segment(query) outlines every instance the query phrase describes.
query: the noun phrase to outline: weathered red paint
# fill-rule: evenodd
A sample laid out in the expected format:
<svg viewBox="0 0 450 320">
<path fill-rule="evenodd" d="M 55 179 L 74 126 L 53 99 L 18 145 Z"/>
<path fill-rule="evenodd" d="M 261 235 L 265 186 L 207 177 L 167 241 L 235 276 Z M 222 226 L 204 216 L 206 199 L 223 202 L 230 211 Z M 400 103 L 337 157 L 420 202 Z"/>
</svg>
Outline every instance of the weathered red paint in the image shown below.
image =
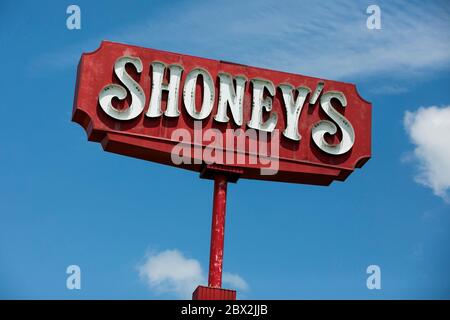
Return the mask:
<svg viewBox="0 0 450 320">
<path fill-rule="evenodd" d="M 171 133 L 178 128 L 184 128 L 193 133 L 193 119 L 184 111 L 181 95 L 179 101 L 181 115 L 177 118 L 170 118 L 163 116 L 156 118 L 149 118 L 142 114 L 133 120 L 118 121 L 110 117 L 99 107 L 98 96 L 101 89 L 106 85 L 112 83 L 119 83 L 114 74 L 113 67 L 116 59 L 124 55 L 137 56 L 143 61 L 143 72 L 137 75 L 133 67 L 128 71 L 146 92 L 147 107 L 151 89 L 151 62 L 156 60 L 169 64 L 181 64 L 184 69 L 181 80 L 183 85 L 187 73 L 195 67 L 201 67 L 209 71 L 213 79 L 217 79 L 218 72 L 226 72 L 232 75 L 244 75 L 247 79 L 262 78 L 272 81 L 276 87 L 282 83 L 289 83 L 296 87 L 303 85 L 313 90 L 321 80 L 325 83 L 324 91 L 342 91 L 345 95 L 349 105 L 345 108 L 335 106 L 353 125 L 356 137 L 354 145 L 350 151 L 339 156 L 326 154 L 316 147 L 311 137 L 311 128 L 317 122 L 327 118 L 317 104 L 312 106 L 306 101 L 299 119 L 299 130 L 303 140 L 299 142 L 280 137 L 279 172 L 274 175 L 260 175 L 260 164 L 255 164 L 231 165 L 242 171 L 241 178 L 256 179 L 321 185 L 327 185 L 336 180 L 345 180 L 355 167 L 360 167 L 371 157 L 371 104 L 360 97 L 353 84 L 321 79 L 295 74 L 270 70 L 203 58 L 109 42 L 102 42 L 100 48 L 91 53 L 83 54 L 79 64 L 72 119 L 85 129 L 89 140 L 100 142 L 106 151 L 117 153 L 173 166 L 170 154 L 177 141 L 171 141 Z M 202 122 L 204 129 L 216 128 L 222 131 L 228 128 L 238 129 L 234 122 L 218 123 L 212 119 L 217 110 L 218 87 L 216 83 L 216 101 L 211 115 Z M 273 102 L 272 112 L 279 114 L 277 129 L 284 130 L 286 123 L 286 119 L 281 92 L 277 89 Z M 246 85 L 244 99 L 244 129 L 251 116 L 251 85 Z M 200 172 L 204 166 L 192 163 L 176 166 Z M 129 105 L 130 98 L 122 104 L 123 108 Z M 163 99 L 162 106 L 163 111 L 166 103 Z"/>
<path fill-rule="evenodd" d="M 224 243 L 225 220 L 226 212 L 227 181 L 226 174 L 215 174 L 214 181 L 213 209 L 212 218 L 211 236 L 210 255 L 209 274 L 208 285 L 211 287 L 215 287 L 220 288 L 222 284 L 222 274 Z"/>
<path fill-rule="evenodd" d="M 192 299 L 195 300 L 236 300 L 236 291 L 227 289 L 207 287 L 203 286 L 198 286 L 194 292 L 193 291 Z"/>
</svg>

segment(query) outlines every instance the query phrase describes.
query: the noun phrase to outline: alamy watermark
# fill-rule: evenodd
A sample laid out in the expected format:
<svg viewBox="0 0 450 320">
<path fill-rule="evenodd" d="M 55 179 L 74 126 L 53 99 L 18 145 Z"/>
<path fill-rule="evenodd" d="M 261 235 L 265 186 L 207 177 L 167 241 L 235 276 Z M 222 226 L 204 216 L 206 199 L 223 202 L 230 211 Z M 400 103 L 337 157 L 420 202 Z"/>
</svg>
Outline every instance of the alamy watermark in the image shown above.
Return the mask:
<svg viewBox="0 0 450 320">
<path fill-rule="evenodd" d="M 203 130 L 201 121 L 194 121 L 193 136 L 188 129 L 181 128 L 175 129 L 172 133 L 171 140 L 179 142 L 173 148 L 171 152 L 171 160 L 175 165 L 188 164 L 186 165 L 198 164 L 247 165 L 253 165 L 259 168 L 261 175 L 273 175 L 277 174 L 279 167 L 280 134 L 278 129 L 274 129 L 271 133 L 260 130 L 250 129 L 244 130 L 240 128 L 235 130 L 233 129 L 220 130 L 215 128 L 210 128 Z"/>
<path fill-rule="evenodd" d="M 366 12 L 366 13 L 371 15 L 366 19 L 366 25 L 368 29 L 372 30 L 377 29 L 377 30 L 381 29 L 381 10 L 379 6 L 377 5 L 371 5 L 367 7 Z"/>
<path fill-rule="evenodd" d="M 380 290 L 381 288 L 381 268 L 377 265 L 369 265 L 366 270 L 366 273 L 370 275 L 367 279 L 366 284 L 368 289 L 371 290 L 375 289 Z"/>
<path fill-rule="evenodd" d="M 77 30 L 81 29 L 81 10 L 79 6 L 77 5 L 72 5 L 74 4 L 67 6 L 66 13 L 70 15 L 66 18 L 66 25 L 67 29 L 72 30 Z"/>
<path fill-rule="evenodd" d="M 77 265 L 69 265 L 66 270 L 66 273 L 69 275 L 66 280 L 66 285 L 67 289 L 72 290 L 80 290 L 81 288 L 81 268 Z"/>
</svg>

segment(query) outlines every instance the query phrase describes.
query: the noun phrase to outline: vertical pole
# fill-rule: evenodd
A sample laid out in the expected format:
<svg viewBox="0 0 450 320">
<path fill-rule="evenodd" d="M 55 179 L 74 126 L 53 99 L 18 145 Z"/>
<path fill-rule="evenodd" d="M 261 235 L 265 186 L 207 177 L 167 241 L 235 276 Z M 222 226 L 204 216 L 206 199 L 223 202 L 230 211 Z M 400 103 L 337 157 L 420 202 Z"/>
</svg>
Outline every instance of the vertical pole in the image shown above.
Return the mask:
<svg viewBox="0 0 450 320">
<path fill-rule="evenodd" d="M 211 238 L 210 253 L 209 276 L 208 283 L 209 287 L 213 287 L 220 288 L 222 284 L 222 271 L 223 261 L 224 239 L 225 220 L 226 210 L 227 177 L 222 174 L 216 174 L 214 177 L 214 191 L 213 206 L 212 219 Z"/>
</svg>

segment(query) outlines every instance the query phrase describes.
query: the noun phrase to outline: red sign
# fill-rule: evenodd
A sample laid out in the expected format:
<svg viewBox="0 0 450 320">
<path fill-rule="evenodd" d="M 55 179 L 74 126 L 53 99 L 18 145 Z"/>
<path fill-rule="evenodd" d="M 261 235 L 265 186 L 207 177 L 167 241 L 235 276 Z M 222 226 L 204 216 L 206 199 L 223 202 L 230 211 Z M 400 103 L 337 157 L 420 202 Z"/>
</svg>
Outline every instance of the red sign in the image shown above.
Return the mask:
<svg viewBox="0 0 450 320">
<path fill-rule="evenodd" d="M 356 167 L 360 167 L 371 157 L 371 104 L 360 97 L 353 84 L 321 79 L 227 62 L 103 41 L 100 48 L 91 53 L 83 54 L 79 63 L 73 111 L 73 121 L 78 123 L 86 130 L 89 140 L 100 142 L 105 150 L 112 152 L 200 172 L 206 164 L 219 164 L 238 171 L 243 178 L 326 185 L 335 180 L 344 180 Z"/>
</svg>

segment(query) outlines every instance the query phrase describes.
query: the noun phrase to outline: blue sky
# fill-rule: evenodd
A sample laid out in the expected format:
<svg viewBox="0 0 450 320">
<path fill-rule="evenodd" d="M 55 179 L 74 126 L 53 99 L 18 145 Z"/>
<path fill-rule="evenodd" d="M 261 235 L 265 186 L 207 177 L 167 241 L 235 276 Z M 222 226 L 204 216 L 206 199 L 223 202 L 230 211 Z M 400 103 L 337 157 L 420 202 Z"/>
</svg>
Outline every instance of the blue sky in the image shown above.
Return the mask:
<svg viewBox="0 0 450 320">
<path fill-rule="evenodd" d="M 0 5 L 0 34 L 2 69 L 1 86 L 3 90 L 1 109 L 3 120 L 0 133 L 0 298 L 84 298 L 167 299 L 183 297 L 192 280 L 204 280 L 208 264 L 213 182 L 199 179 L 196 173 L 103 152 L 99 144 L 88 142 L 84 130 L 70 120 L 78 59 L 82 53 L 97 49 L 102 39 L 355 83 L 361 95 L 373 103 L 373 158 L 360 170 L 356 170 L 347 180 L 324 187 L 243 180 L 229 186 L 224 268 L 228 275 L 228 287 L 239 287 L 238 297 L 250 299 L 385 298 L 450 298 L 450 145 L 446 134 L 450 132 L 450 7 L 447 1 L 416 1 L 282 2 L 265 0 L 212 2 L 186 1 L 75 1 L 81 9 L 81 30 L 67 30 L 66 25 L 68 2 L 3 1 Z M 165 261 L 176 261 L 172 274 L 152 281 L 148 268 L 152 261 Z M 67 290 L 66 285 L 66 267 L 73 264 L 81 267 L 81 290 Z M 366 288 L 366 267 L 373 264 L 381 267 L 381 291 Z M 382 30 L 368 30 L 366 7 L 376 3 L 381 9 Z M 176 280 L 178 264 L 192 270 L 191 277 Z"/>
</svg>

